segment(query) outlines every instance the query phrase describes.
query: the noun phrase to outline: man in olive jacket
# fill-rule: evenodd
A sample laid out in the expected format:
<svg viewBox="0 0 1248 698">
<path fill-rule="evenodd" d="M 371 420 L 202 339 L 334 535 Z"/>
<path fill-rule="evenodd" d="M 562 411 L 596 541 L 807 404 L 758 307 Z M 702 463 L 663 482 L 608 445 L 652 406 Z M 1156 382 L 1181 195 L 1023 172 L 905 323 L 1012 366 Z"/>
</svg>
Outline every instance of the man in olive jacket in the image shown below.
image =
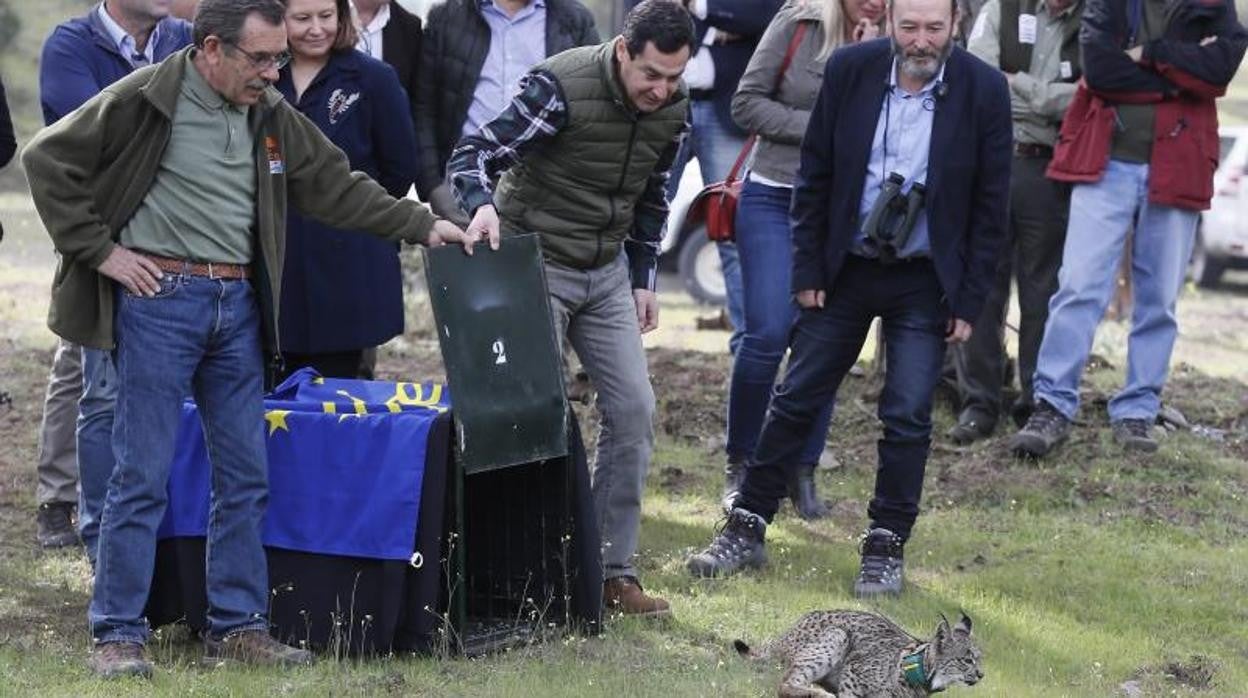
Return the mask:
<svg viewBox="0 0 1248 698">
<path fill-rule="evenodd" d="M 267 631 L 268 583 L 260 533 L 268 493 L 262 397 L 264 344 L 272 357 L 280 347 L 277 327 L 287 204 L 328 224 L 415 243 L 469 242 L 462 231 L 414 202 L 392 199 L 379 184 L 349 169 L 346 157 L 271 87 L 289 56 L 281 0 L 203 0 L 196 18 L 193 46 L 119 81 L 35 137 L 23 156 L 36 207 L 62 258 L 54 284 L 49 326 L 66 340 L 115 352 L 118 389 L 113 447 L 117 458 L 104 503 L 93 596 L 87 613 L 95 643 L 88 665 L 99 675 L 151 675 L 143 650 L 149 632 L 143 613 L 149 591 L 158 529 L 167 503 L 166 488 L 183 398 L 193 394 L 199 407 L 212 468 L 212 515 L 208 534 L 206 659 L 272 664 L 308 663 L 311 655 L 272 640 Z"/>
<path fill-rule="evenodd" d="M 457 146 L 448 165 L 448 177 L 463 208 L 473 216 L 468 235 L 486 237 L 497 248 L 499 234 L 538 233 L 541 237 L 551 309 L 558 332 L 569 339 L 597 391 L 602 420 L 591 484 L 603 547 L 604 601 L 610 611 L 649 616 L 669 614 L 668 602 L 642 592 L 632 558 L 636 550 L 645 475 L 653 444 L 654 397 L 640 335 L 657 327 L 658 313 L 655 278 L 657 246 L 667 211 L 664 189 L 687 119 L 688 101 L 680 79 L 693 45 L 691 16 L 679 5 L 663 0 L 646 0 L 628 14 L 622 36 L 601 45 L 571 49 L 541 63 L 521 81 L 521 90 L 502 114 Z"/>
</svg>

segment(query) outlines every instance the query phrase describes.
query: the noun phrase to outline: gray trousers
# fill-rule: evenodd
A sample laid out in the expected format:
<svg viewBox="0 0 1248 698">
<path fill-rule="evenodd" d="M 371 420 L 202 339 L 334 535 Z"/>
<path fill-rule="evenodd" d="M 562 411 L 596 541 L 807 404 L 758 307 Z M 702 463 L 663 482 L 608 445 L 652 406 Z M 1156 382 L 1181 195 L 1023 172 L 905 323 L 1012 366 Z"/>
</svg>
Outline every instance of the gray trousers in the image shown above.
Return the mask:
<svg viewBox="0 0 1248 698">
<path fill-rule="evenodd" d="M 40 429 L 37 462 L 37 504 L 78 503 L 78 474 L 76 440 L 76 425 L 83 382 L 81 346 L 61 340 L 56 350 L 46 392 L 43 417 Z"/>
<path fill-rule="evenodd" d="M 559 347 L 567 337 L 597 391 L 597 400 L 600 422 L 596 456 L 591 473 L 591 486 L 601 535 L 604 579 L 637 575 L 632 561 L 637 548 L 644 483 L 653 447 L 655 400 L 649 377 L 627 266 L 622 253 L 615 261 L 598 269 L 583 271 L 546 263 L 545 271 Z"/>
<path fill-rule="evenodd" d="M 1021 389 L 1019 405 L 1029 409 L 1033 400 L 1032 381 L 1047 316 L 1049 299 L 1056 290 L 1069 213 L 1071 185 L 1047 179 L 1044 174 L 1048 158 L 1015 156 L 1012 164 L 1008 239 L 1002 251 L 996 276 L 970 340 L 955 347 L 953 352 L 964 419 L 973 419 L 987 426 L 996 425 L 1002 409 L 1002 389 L 1006 367 L 1004 324 L 1009 301 L 1011 276 L 1016 275 L 1020 310 L 1018 375 Z"/>
</svg>

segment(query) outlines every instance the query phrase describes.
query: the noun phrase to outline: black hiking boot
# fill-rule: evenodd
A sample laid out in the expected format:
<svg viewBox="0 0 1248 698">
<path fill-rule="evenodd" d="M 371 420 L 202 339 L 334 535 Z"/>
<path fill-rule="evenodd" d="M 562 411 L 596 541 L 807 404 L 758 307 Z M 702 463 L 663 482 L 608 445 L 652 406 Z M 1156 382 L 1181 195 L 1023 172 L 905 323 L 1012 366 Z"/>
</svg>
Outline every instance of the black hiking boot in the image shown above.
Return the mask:
<svg viewBox="0 0 1248 698">
<path fill-rule="evenodd" d="M 990 419 L 983 415 L 968 411 L 961 414 L 957 423 L 945 433 L 955 445 L 962 446 L 970 445 L 977 441 L 991 437 L 995 429 L 996 420 Z"/>
<path fill-rule="evenodd" d="M 1039 400 L 1026 425 L 1010 440 L 1009 448 L 1016 456 L 1039 458 L 1046 456 L 1069 437 L 1071 422 L 1047 402 Z"/>
<path fill-rule="evenodd" d="M 37 511 L 37 541 L 41 548 L 50 549 L 77 546 L 80 542 L 78 534 L 74 527 L 73 516 L 75 504 L 66 502 L 53 502 L 40 505 Z"/>
<path fill-rule="evenodd" d="M 760 516 L 739 508 L 734 508 L 727 515 L 709 546 L 701 552 L 690 557 L 687 562 L 687 568 L 692 575 L 703 578 L 729 576 L 744 568 L 757 568 L 766 564 L 765 538 L 766 523 Z"/>
<path fill-rule="evenodd" d="M 855 596 L 862 598 L 889 594 L 894 595 L 900 594 L 902 590 L 904 567 L 904 542 L 898 535 L 887 529 L 881 528 L 872 528 L 867 531 L 860 545 L 861 558 L 859 575 L 855 581 L 853 589 Z"/>
<path fill-rule="evenodd" d="M 828 510 L 824 503 L 818 499 L 814 477 L 817 464 L 798 465 L 794 470 L 788 485 L 788 495 L 799 517 L 805 520 L 815 520 L 823 518 L 828 515 Z"/>
<path fill-rule="evenodd" d="M 1152 437 L 1152 424 L 1149 420 L 1134 418 L 1129 418 L 1113 421 L 1112 426 L 1113 441 L 1127 451 L 1131 452 L 1152 453 L 1158 451 L 1159 443 Z"/>
</svg>

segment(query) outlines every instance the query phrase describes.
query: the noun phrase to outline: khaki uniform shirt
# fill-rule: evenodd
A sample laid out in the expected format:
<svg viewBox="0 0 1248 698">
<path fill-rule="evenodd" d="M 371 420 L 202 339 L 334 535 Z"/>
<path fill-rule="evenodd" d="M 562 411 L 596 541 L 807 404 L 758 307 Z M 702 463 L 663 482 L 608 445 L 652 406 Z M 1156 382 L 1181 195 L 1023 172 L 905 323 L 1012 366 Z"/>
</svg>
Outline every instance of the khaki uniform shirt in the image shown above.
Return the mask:
<svg viewBox="0 0 1248 698">
<path fill-rule="evenodd" d="M 1078 10 L 1077 2 L 1056 16 L 1049 14 L 1046 1 L 1038 5 L 1036 16 L 1036 29 L 1030 68 L 1026 73 L 1017 73 L 1011 81 L 1010 90 L 1015 143 L 1053 146 L 1056 141 L 1060 122 L 1076 90 L 1076 84 L 1058 81 L 1070 75 L 1077 66 L 1063 66 L 1061 58 L 1062 24 L 1068 14 Z M 968 43 L 968 51 L 993 66 L 1000 66 L 1000 46 L 999 29 L 1001 16 L 999 0 L 989 0 L 982 8 L 972 29 Z"/>
</svg>

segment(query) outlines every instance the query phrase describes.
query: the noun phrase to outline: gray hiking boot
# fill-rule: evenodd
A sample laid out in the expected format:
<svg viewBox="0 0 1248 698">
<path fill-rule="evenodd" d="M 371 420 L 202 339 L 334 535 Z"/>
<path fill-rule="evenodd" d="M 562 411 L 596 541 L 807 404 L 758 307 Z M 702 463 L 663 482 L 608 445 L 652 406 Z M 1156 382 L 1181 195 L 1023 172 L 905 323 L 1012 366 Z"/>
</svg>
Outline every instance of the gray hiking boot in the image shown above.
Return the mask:
<svg viewBox="0 0 1248 698">
<path fill-rule="evenodd" d="M 703 578 L 729 576 L 744 568 L 755 568 L 763 566 L 766 562 L 765 540 L 766 522 L 759 516 L 743 509 L 734 508 L 727 515 L 709 546 L 701 552 L 690 557 L 687 562 L 687 568 L 692 575 Z"/>
<path fill-rule="evenodd" d="M 1152 421 L 1144 419 L 1128 418 L 1114 421 L 1112 427 L 1113 441 L 1127 451 L 1145 453 L 1152 453 L 1158 451 L 1159 443 L 1152 437 Z"/>
<path fill-rule="evenodd" d="M 286 645 L 271 637 L 266 630 L 252 629 L 229 634 L 220 640 L 205 638 L 204 645 L 203 663 L 207 665 L 235 662 L 258 666 L 282 667 L 312 665 L 313 655 L 308 651 Z"/>
<path fill-rule="evenodd" d="M 52 502 L 39 505 L 37 512 L 37 541 L 41 548 L 47 549 L 62 548 L 80 545 L 79 536 L 74 527 L 73 516 L 75 504 L 66 502 Z"/>
<path fill-rule="evenodd" d="M 860 564 L 860 571 L 853 588 L 855 596 L 862 598 L 888 594 L 896 595 L 902 592 L 904 565 L 904 542 L 898 535 L 887 529 L 881 528 L 872 528 L 867 531 L 860 546 L 861 559 Z"/>
<path fill-rule="evenodd" d="M 1071 422 L 1047 402 L 1040 400 L 1026 424 L 1010 441 L 1009 448 L 1016 456 L 1039 458 L 1046 456 L 1069 437 Z"/>
<path fill-rule="evenodd" d="M 135 676 L 150 678 L 152 673 L 152 664 L 144 658 L 144 645 L 130 642 L 111 642 L 94 645 L 88 660 L 88 666 L 94 674 L 102 678 L 109 678 Z"/>
</svg>

